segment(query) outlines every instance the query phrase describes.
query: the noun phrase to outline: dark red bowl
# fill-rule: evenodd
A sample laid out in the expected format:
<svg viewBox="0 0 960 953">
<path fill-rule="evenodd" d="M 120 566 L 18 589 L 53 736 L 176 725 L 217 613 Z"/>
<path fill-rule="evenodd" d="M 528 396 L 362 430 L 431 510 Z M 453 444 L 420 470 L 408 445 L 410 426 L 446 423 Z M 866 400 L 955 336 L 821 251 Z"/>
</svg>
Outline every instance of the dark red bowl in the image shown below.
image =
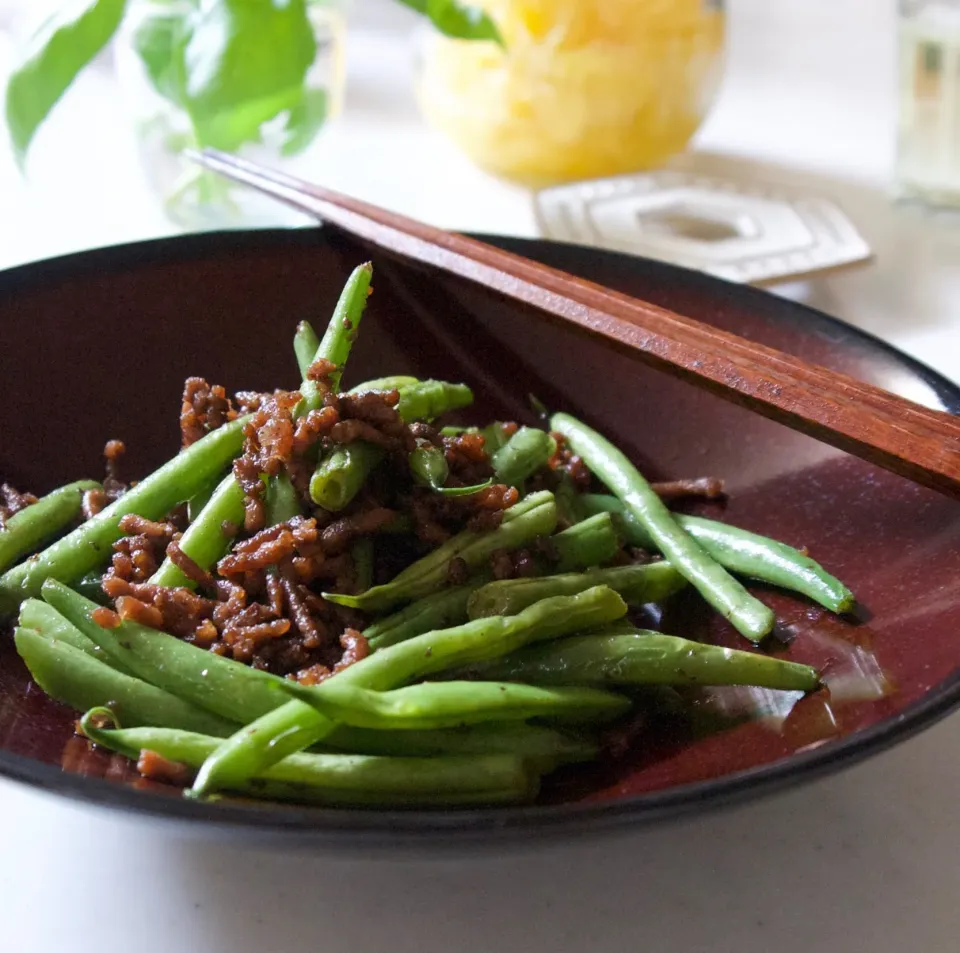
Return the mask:
<svg viewBox="0 0 960 953">
<path fill-rule="evenodd" d="M 530 392 L 553 408 L 574 411 L 609 434 L 654 478 L 713 475 L 726 479 L 730 501 L 703 511 L 803 547 L 852 586 L 862 603 L 856 618 L 838 619 L 797 597 L 769 589 L 759 593 L 778 611 L 783 656 L 824 667 L 831 690 L 807 697 L 739 689 L 705 692 L 689 699 L 695 717 L 680 730 L 665 723 L 615 766 L 571 772 L 548 785 L 543 803 L 527 808 L 445 812 L 326 810 L 241 803 L 199 804 L 131 784 L 121 764 L 71 738 L 73 714 L 33 687 L 7 636 L 0 645 L 0 774 L 85 801 L 268 836 L 356 845 L 429 844 L 548 832 L 567 834 L 661 819 L 771 791 L 852 763 L 930 725 L 960 700 L 960 505 L 641 365 L 633 358 L 474 287 L 389 259 L 376 259 L 376 289 L 349 372 L 353 380 L 402 372 L 466 380 L 478 398 L 465 420 L 527 419 Z M 0 478 L 37 492 L 101 471 L 101 450 L 108 437 L 127 441 L 131 473 L 144 473 L 177 451 L 179 397 L 184 378 L 195 373 L 233 389 L 289 386 L 297 379 L 290 341 L 298 319 L 324 321 L 350 268 L 368 255 L 331 231 L 303 230 L 191 236 L 88 252 L 0 274 Z M 954 413 L 960 412 L 959 388 L 886 345 L 829 317 L 771 295 L 654 262 L 549 242 L 497 238 L 495 243 Z M 729 626 L 690 600 L 680 600 L 662 619 L 664 630 L 738 644 Z"/>
</svg>

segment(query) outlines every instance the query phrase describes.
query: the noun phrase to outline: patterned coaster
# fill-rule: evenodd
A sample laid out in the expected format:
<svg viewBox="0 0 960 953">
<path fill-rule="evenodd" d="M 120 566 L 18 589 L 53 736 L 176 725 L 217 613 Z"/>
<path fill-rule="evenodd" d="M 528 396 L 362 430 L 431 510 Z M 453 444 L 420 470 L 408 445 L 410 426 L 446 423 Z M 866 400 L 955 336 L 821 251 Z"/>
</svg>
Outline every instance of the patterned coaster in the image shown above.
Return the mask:
<svg viewBox="0 0 960 953">
<path fill-rule="evenodd" d="M 721 177 L 690 169 L 670 168 L 656 171 L 576 183 L 543 190 L 535 196 L 535 211 L 542 237 L 617 250 L 677 264 L 740 283 L 763 285 L 803 278 L 869 261 L 873 252 L 841 209 L 829 200 L 805 194 L 776 182 Z"/>
</svg>

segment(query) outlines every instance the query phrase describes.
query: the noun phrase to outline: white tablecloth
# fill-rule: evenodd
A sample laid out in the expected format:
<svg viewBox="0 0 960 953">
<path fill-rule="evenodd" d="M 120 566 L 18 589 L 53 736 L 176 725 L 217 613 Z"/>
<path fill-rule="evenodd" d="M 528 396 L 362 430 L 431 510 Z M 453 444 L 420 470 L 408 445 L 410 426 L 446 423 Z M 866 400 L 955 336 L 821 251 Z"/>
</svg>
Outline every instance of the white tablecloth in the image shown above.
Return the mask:
<svg viewBox="0 0 960 953">
<path fill-rule="evenodd" d="M 960 930 L 960 813 L 955 792 L 960 788 L 960 720 L 955 717 L 892 751 L 837 776 L 757 804 L 664 828 L 524 853 L 399 863 L 248 849 L 189 839 L 182 832 L 70 804 L 0 781 L 0 948 L 21 953 L 112 953 L 135 946 L 144 953 L 178 950 L 243 953 L 321 950 L 332 953 L 644 950 L 779 953 L 842 949 L 847 953 L 954 950 Z M 720 102 L 698 139 L 699 148 L 783 171 L 841 201 L 878 253 L 871 267 L 778 290 L 868 329 L 955 378 L 959 377 L 960 218 L 896 207 L 888 198 L 894 136 L 894 27 L 891 6 L 868 0 L 731 0 L 730 68 Z M 360 10 L 364 20 L 352 36 L 348 112 L 329 138 L 316 176 L 344 189 L 444 226 L 533 235 L 529 195 L 486 178 L 421 125 L 409 95 L 409 49 L 377 28 L 376 11 Z M 29 185 L 22 184 L 9 157 L 0 152 L 0 266 L 170 232 L 138 171 L 133 143 L 123 117 L 104 103 L 112 83 L 108 61 L 85 77 L 38 139 Z M 102 116 L 97 126 L 81 124 L 87 106 Z M 376 146 L 390 135 L 389 163 Z M 9 54 L 0 35 L 0 71 Z"/>
</svg>

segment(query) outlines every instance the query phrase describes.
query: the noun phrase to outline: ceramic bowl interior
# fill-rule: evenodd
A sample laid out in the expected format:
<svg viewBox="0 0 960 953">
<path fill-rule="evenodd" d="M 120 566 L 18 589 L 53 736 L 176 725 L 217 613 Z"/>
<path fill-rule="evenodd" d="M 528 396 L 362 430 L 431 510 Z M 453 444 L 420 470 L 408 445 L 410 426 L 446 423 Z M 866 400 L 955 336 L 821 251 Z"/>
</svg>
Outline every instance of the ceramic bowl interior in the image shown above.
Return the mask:
<svg viewBox="0 0 960 953">
<path fill-rule="evenodd" d="M 831 690 L 808 697 L 749 689 L 702 690 L 689 698 L 692 719 L 662 725 L 616 765 L 565 772 L 548 784 L 541 803 L 527 808 L 445 812 L 384 812 L 188 802 L 130 780 L 120 763 L 72 738 L 72 714 L 32 686 L 7 637 L 0 643 L 0 774 L 94 802 L 265 834 L 346 843 L 479 839 L 536 832 L 566 833 L 673 816 L 807 779 L 890 744 L 947 712 L 960 697 L 960 505 L 644 366 L 636 358 L 476 287 L 376 254 L 375 290 L 349 370 L 352 381 L 399 372 L 467 381 L 478 399 L 461 420 L 531 419 L 527 395 L 581 416 L 611 437 L 653 478 L 716 475 L 727 481 L 728 502 L 699 506 L 701 512 L 803 547 L 852 587 L 862 603 L 855 618 L 839 619 L 796 596 L 754 587 L 778 612 L 782 655 L 825 668 Z M 177 451 L 179 397 L 185 377 L 198 374 L 234 390 L 292 386 L 297 379 L 290 341 L 298 319 L 324 322 L 348 272 L 370 253 L 329 231 L 309 229 L 184 237 L 90 252 L 1 274 L 0 478 L 37 492 L 102 471 L 101 448 L 109 437 L 126 439 L 130 474 L 144 474 Z M 548 242 L 496 239 L 503 246 L 934 406 L 960 413 L 958 389 L 894 350 L 833 319 L 773 296 L 650 261 Z M 738 646 L 736 633 L 695 601 L 680 599 L 666 609 L 663 630 Z"/>
</svg>

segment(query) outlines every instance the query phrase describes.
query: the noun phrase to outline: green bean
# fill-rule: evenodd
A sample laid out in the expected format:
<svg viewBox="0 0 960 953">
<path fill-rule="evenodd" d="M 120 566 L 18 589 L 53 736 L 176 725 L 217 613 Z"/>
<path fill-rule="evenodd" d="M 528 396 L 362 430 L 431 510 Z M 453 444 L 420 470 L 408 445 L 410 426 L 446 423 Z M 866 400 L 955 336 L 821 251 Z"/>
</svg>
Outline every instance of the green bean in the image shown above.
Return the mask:
<svg viewBox="0 0 960 953">
<path fill-rule="evenodd" d="M 236 793 L 326 804 L 403 805 L 441 805 L 526 800 L 536 792 L 536 781 L 521 758 L 502 754 L 424 758 L 399 758 L 346 754 L 294 754 L 271 767 L 259 777 L 251 778 L 236 787 Z M 137 760 L 144 749 L 195 769 L 216 749 L 219 739 L 192 732 L 145 728 L 108 729 L 97 726 L 98 718 L 113 713 L 108 709 L 93 709 L 82 718 L 82 731 L 96 743 Z"/>
<path fill-rule="evenodd" d="M 551 429 L 564 434 L 573 450 L 581 457 L 592 472 L 608 486 L 642 524 L 665 557 L 695 586 L 709 603 L 726 618 L 746 637 L 759 642 L 773 629 L 776 620 L 773 612 L 752 595 L 701 547 L 676 521 L 665 505 L 624 454 L 598 433 L 569 415 L 556 413 L 551 420 Z"/>
<path fill-rule="evenodd" d="M 504 511 L 502 523 L 492 532 L 480 534 L 464 530 L 404 570 L 390 582 L 373 588 L 357 596 L 323 593 L 327 601 L 368 611 L 383 611 L 405 601 L 411 601 L 428 594 L 442 587 L 447 579 L 450 561 L 455 558 L 462 560 L 468 570 L 479 568 L 495 550 L 516 548 L 552 531 L 556 522 L 556 510 L 552 494 L 544 491 L 530 495 Z"/>
<path fill-rule="evenodd" d="M 294 337 L 293 346 L 301 380 L 306 379 L 308 371 L 315 358 L 316 353 L 320 345 L 320 339 L 309 321 L 304 320 L 298 323 Z"/>
<path fill-rule="evenodd" d="M 201 438 L 129 490 L 98 514 L 46 549 L 35 558 L 11 569 L 0 578 L 0 617 L 12 615 L 23 599 L 38 595 L 44 580 L 50 578 L 71 583 L 106 563 L 112 553 L 112 545 L 122 534 L 119 525 L 124 514 L 135 513 L 148 519 L 161 519 L 178 504 L 187 500 L 216 478 L 242 446 L 244 417 L 224 425 Z"/>
<path fill-rule="evenodd" d="M 484 448 L 489 458 L 491 458 L 507 443 L 510 438 L 507 432 L 508 424 L 498 421 L 478 430 L 475 427 L 470 429 L 480 433 L 484 438 Z"/>
<path fill-rule="evenodd" d="M 345 285 L 323 337 L 310 363 L 322 360 L 330 361 L 335 367 L 327 376 L 331 391 L 336 392 L 339 388 L 340 380 L 367 302 L 373 271 L 372 264 L 368 262 L 354 269 Z M 320 407 L 325 393 L 317 382 L 304 377 L 300 387 L 302 398 L 296 409 L 296 415 L 303 415 Z"/>
<path fill-rule="evenodd" d="M 359 491 L 372 471 L 384 457 L 383 449 L 372 444 L 355 442 L 338 447 L 322 459 L 311 478 L 309 490 L 312 501 L 330 512 L 338 512 L 348 505 Z"/>
<path fill-rule="evenodd" d="M 354 569 L 355 587 L 358 592 L 366 590 L 372 586 L 374 569 L 374 545 L 372 537 L 361 537 L 354 541 L 351 548 L 351 556 Z"/>
<path fill-rule="evenodd" d="M 450 728 L 491 721 L 514 720 L 520 721 L 539 717 L 585 723 L 608 721 L 621 716 L 630 708 L 629 700 L 619 695 L 588 688 L 547 689 L 528 685 L 489 681 L 429 682 L 384 692 L 367 689 L 330 679 L 330 684 L 323 690 L 290 682 L 284 687 L 287 693 L 315 708 L 332 721 L 357 727 L 387 730 L 421 730 Z"/>
<path fill-rule="evenodd" d="M 627 609 L 622 599 L 607 587 L 597 587 L 575 596 L 544 600 L 513 617 L 482 619 L 452 629 L 430 632 L 370 654 L 326 681 L 385 691 L 445 669 L 503 655 L 533 641 L 546 640 L 621 618 Z M 223 743 L 204 764 L 194 784 L 195 793 L 206 794 L 242 780 L 286 756 L 315 744 L 331 731 L 334 724 L 306 703 L 295 699 L 249 724 Z"/>
<path fill-rule="evenodd" d="M 597 514 L 573 525 L 549 538 L 556 557 L 555 571 L 560 573 L 595 567 L 612 559 L 620 549 L 620 542 L 609 514 Z"/>
<path fill-rule="evenodd" d="M 102 586 L 103 578 L 103 574 L 99 572 L 95 571 L 85 575 L 79 580 L 73 583 L 73 588 L 85 597 L 94 601 L 101 605 L 107 605 L 111 602 L 103 590 Z"/>
<path fill-rule="evenodd" d="M 561 595 L 573 595 L 598 585 L 605 585 L 618 592 L 627 604 L 638 605 L 663 601 L 686 585 L 686 580 L 666 561 L 642 565 L 630 565 L 536 578 L 523 578 L 490 582 L 472 592 L 467 601 L 467 611 L 470 619 L 504 615 L 513 615 L 544 598 Z"/>
<path fill-rule="evenodd" d="M 121 663 L 108 656 L 60 613 L 46 602 L 31 598 L 22 603 L 18 620 L 19 627 L 34 630 L 46 638 L 63 642 L 128 675 L 134 674 Z"/>
<path fill-rule="evenodd" d="M 55 490 L 11 516 L 0 530 L 0 573 L 69 526 L 81 516 L 83 495 L 86 491 L 101 488 L 99 483 L 92 481 L 78 481 Z"/>
<path fill-rule="evenodd" d="M 488 722 L 464 727 L 421 731 L 377 731 L 340 725 L 323 740 L 324 747 L 364 754 L 408 757 L 459 754 L 511 754 L 530 761 L 546 772 L 562 764 L 592 761 L 600 750 L 595 742 L 550 728 L 518 722 Z"/>
<path fill-rule="evenodd" d="M 488 479 L 482 483 L 469 486 L 449 487 L 444 486 L 449 474 L 449 469 L 443 449 L 424 442 L 407 456 L 410 469 L 416 483 L 429 487 L 435 492 L 452 497 L 471 495 L 490 486 L 493 481 Z"/>
<path fill-rule="evenodd" d="M 97 606 L 58 582 L 51 580 L 43 585 L 42 596 L 76 627 L 109 658 L 118 663 L 139 678 L 233 722 L 246 723 L 272 710 L 278 704 L 275 685 L 284 683 L 282 679 L 204 650 L 165 633 L 128 621 L 112 629 L 102 628 L 91 616 Z"/>
<path fill-rule="evenodd" d="M 557 502 L 559 522 L 567 526 L 574 526 L 583 520 L 587 514 L 583 511 L 580 500 L 580 496 L 568 474 L 563 471 L 559 471 L 559 480 L 554 490 L 555 497 Z"/>
<path fill-rule="evenodd" d="M 525 648 L 511 655 L 471 667 L 468 674 L 486 679 L 514 679 L 539 685 L 709 685 L 740 685 L 792 691 L 814 691 L 820 683 L 817 671 L 812 667 L 756 653 L 713 646 L 620 624 L 592 633 Z"/>
<path fill-rule="evenodd" d="M 403 420 L 409 422 L 420 420 L 431 420 L 447 412 L 463 408 L 473 403 L 473 393 L 467 385 L 436 380 L 422 380 L 413 385 L 399 387 L 400 400 L 397 406 L 397 410 Z"/>
<path fill-rule="evenodd" d="M 836 613 L 848 612 L 855 606 L 855 595 L 839 580 L 827 572 L 820 564 L 789 545 L 733 526 L 699 517 L 675 514 L 676 521 L 715 559 L 732 572 L 801 593 Z M 586 512 L 611 512 L 621 519 L 623 530 L 629 542 L 647 549 L 656 549 L 654 543 L 642 525 L 615 496 L 585 494 L 581 499 Z"/>
<path fill-rule="evenodd" d="M 196 731 L 219 736 L 227 735 L 235 728 L 231 724 L 165 691 L 118 671 L 65 641 L 25 628 L 17 628 L 15 634 L 16 648 L 35 681 L 45 693 L 56 700 L 82 711 L 109 702 L 130 725 L 148 724 Z"/>
<path fill-rule="evenodd" d="M 362 631 L 371 650 L 375 651 L 436 629 L 442 629 L 468 621 L 467 607 L 470 596 L 484 582 L 486 577 L 480 577 L 476 582 L 448 589 L 423 597 L 391 615 L 378 620 Z"/>
<path fill-rule="evenodd" d="M 203 570 L 210 570 L 229 549 L 233 538 L 224 531 L 224 523 L 243 526 L 245 495 L 231 472 L 221 481 L 200 512 L 181 537 L 178 543 L 181 550 Z M 182 587 L 196 589 L 196 582 L 190 579 L 166 556 L 160 566 L 150 578 L 150 583 L 166 587 Z"/>
<path fill-rule="evenodd" d="M 286 522 L 302 514 L 298 495 L 289 477 L 285 473 L 281 473 L 269 479 L 265 501 L 266 517 L 269 526 Z"/>
<path fill-rule="evenodd" d="M 211 485 L 205 487 L 187 501 L 187 514 L 188 524 L 195 522 L 219 485 L 215 486 Z"/>
<path fill-rule="evenodd" d="M 508 439 L 506 443 L 492 454 L 491 461 L 498 482 L 512 486 L 521 487 L 526 479 L 543 466 L 557 452 L 556 442 L 552 436 L 543 430 L 527 427 L 521 427 Z"/>
<path fill-rule="evenodd" d="M 373 391 L 387 391 L 398 390 L 422 383 L 417 377 L 397 375 L 370 380 L 357 385 L 348 391 L 352 394 L 363 393 Z"/>
</svg>

